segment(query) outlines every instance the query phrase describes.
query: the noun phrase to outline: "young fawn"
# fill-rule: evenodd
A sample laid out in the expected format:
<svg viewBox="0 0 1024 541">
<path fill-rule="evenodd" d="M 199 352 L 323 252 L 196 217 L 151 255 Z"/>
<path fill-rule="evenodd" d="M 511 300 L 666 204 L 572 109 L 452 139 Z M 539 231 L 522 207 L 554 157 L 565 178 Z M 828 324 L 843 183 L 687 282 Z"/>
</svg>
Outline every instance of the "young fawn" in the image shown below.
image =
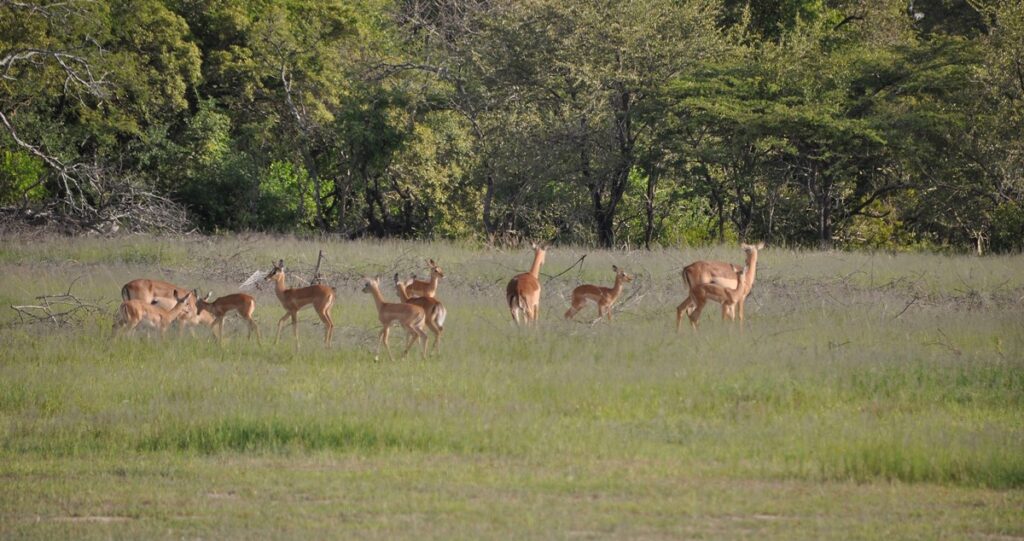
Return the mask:
<svg viewBox="0 0 1024 541">
<path fill-rule="evenodd" d="M 731 283 L 735 265 L 725 262 L 700 260 L 684 267 L 681 274 L 687 289 L 687 297 L 677 306 L 676 329 L 680 332 L 683 314 L 691 314 L 695 307 L 695 299 L 691 291 L 696 285 L 715 282 L 728 287 Z M 745 299 L 752 287 L 756 276 L 758 255 L 759 250 L 763 249 L 765 244 L 761 242 L 756 244 L 741 244 L 742 249 L 746 255 L 745 266 L 744 295 L 731 310 L 731 314 L 738 312 L 741 326 L 744 318 L 744 311 Z"/>
<path fill-rule="evenodd" d="M 571 306 L 563 316 L 567 319 L 571 319 L 591 300 L 597 304 L 598 312 L 598 319 L 606 315 L 608 320 L 612 320 L 611 308 L 621 293 L 623 283 L 632 281 L 633 277 L 613 264 L 612 268 L 616 275 L 614 285 L 610 288 L 586 284 L 577 287 L 572 291 Z"/>
<path fill-rule="evenodd" d="M 428 264 L 430 268 L 430 279 L 425 281 L 423 280 L 417 280 L 414 275 L 412 280 L 404 284 L 407 292 L 412 297 L 435 298 L 439 280 L 445 276 L 442 270 L 432 259 L 428 259 Z"/>
<path fill-rule="evenodd" d="M 112 330 L 112 336 L 120 336 L 126 333 L 131 333 L 141 324 L 159 330 L 161 338 L 163 340 L 167 329 L 172 323 L 180 318 L 189 317 L 191 306 L 190 300 L 193 294 L 188 291 L 184 297 L 178 297 L 178 293 L 175 289 L 172 294 L 177 304 L 169 310 L 147 301 L 136 299 L 123 301 L 116 313 Z"/>
<path fill-rule="evenodd" d="M 382 325 L 380 333 L 376 357 L 379 357 L 380 347 L 382 343 L 387 351 L 389 359 L 394 360 L 388 343 L 388 339 L 391 325 L 396 322 L 407 330 L 409 338 L 402 356 L 405 356 L 417 340 L 422 340 L 422 356 L 425 360 L 428 343 L 428 336 L 424 329 L 425 323 L 427 318 L 424 309 L 417 305 L 402 303 L 386 303 L 380 291 L 378 280 L 364 277 L 365 284 L 362 292 L 372 294 L 378 313 L 378 318 Z"/>
<path fill-rule="evenodd" d="M 242 293 L 231 294 L 220 297 L 211 302 L 212 292 L 208 292 L 206 298 L 198 299 L 198 292 L 193 291 L 196 295 L 197 314 L 209 314 L 213 318 L 209 324 L 214 335 L 222 345 L 223 341 L 223 324 L 225 316 L 234 311 L 247 322 L 249 329 L 248 338 L 251 339 L 253 333 L 256 333 L 257 342 L 261 345 L 261 337 L 259 328 L 252 316 L 256 306 L 255 300 L 252 296 Z"/>
<path fill-rule="evenodd" d="M 705 283 L 694 286 L 690 291 L 695 303 L 695 308 L 688 316 L 692 326 L 696 330 L 698 326 L 698 321 L 704 307 L 708 300 L 712 300 L 722 304 L 722 320 L 735 318 L 734 306 L 742 299 L 746 292 L 743 281 L 745 269 L 734 267 L 736 282 L 735 286 L 731 289 L 714 282 Z"/>
<path fill-rule="evenodd" d="M 426 325 L 436 337 L 431 352 L 439 351 L 439 344 L 443 330 L 444 323 L 446 316 L 446 310 L 443 304 L 435 298 L 420 296 L 411 296 L 408 292 L 408 288 L 405 283 L 398 279 L 398 274 L 395 274 L 394 278 L 396 290 L 401 301 L 404 303 L 417 305 L 423 309 L 426 315 Z"/>
</svg>

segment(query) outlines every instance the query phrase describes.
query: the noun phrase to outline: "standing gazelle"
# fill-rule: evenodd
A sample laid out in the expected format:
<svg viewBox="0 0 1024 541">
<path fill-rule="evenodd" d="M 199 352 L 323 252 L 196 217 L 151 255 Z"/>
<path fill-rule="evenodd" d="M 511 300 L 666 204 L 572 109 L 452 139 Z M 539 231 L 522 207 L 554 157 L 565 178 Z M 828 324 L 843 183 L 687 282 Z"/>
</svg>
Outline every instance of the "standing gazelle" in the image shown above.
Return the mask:
<svg viewBox="0 0 1024 541">
<path fill-rule="evenodd" d="M 506 286 L 506 299 L 513 320 L 518 324 L 520 320 L 520 313 L 522 313 L 524 322 L 536 324 L 539 318 L 539 304 L 541 292 L 541 285 L 539 281 L 540 266 L 544 263 L 546 251 L 544 247 L 533 242 L 531 246 L 534 251 L 534 259 L 529 271 L 514 276 Z"/>
<path fill-rule="evenodd" d="M 380 291 L 378 280 L 364 277 L 365 284 L 362 291 L 373 296 L 382 328 L 380 332 L 377 353 L 377 357 L 382 343 L 386 349 L 390 360 L 394 360 L 388 342 L 391 324 L 397 322 L 408 331 L 409 338 L 402 356 L 405 356 L 417 340 L 422 340 L 422 356 L 425 360 L 428 343 L 428 337 L 424 329 L 426 318 L 426 314 L 423 308 L 414 304 L 398 303 L 386 303 Z"/>
<path fill-rule="evenodd" d="M 279 342 L 281 331 L 286 319 L 291 318 L 294 336 L 296 341 L 296 348 L 299 347 L 297 324 L 297 312 L 307 305 L 312 305 L 325 326 L 325 345 L 329 348 L 334 326 L 330 311 L 335 298 L 335 290 L 327 285 L 318 284 L 300 288 L 286 288 L 283 259 L 278 262 L 273 264 L 273 269 L 263 280 L 274 280 L 276 294 L 286 313 L 279 321 L 275 340 L 275 344 Z"/>
<path fill-rule="evenodd" d="M 169 310 L 165 309 L 158 305 L 138 299 L 124 300 L 119 307 L 115 317 L 111 337 L 133 332 L 141 324 L 158 329 L 162 339 L 165 335 L 166 330 L 172 323 L 180 318 L 190 317 L 192 292 L 187 292 L 184 297 L 178 297 L 178 291 L 173 289 L 171 293 L 176 301 L 174 307 Z"/>
<path fill-rule="evenodd" d="M 252 296 L 242 293 L 231 294 L 220 297 L 211 302 L 212 292 L 208 292 L 207 296 L 203 299 L 198 298 L 198 292 L 194 291 L 196 297 L 197 315 L 208 313 L 213 318 L 210 324 L 211 330 L 220 343 L 223 344 L 223 322 L 226 315 L 234 311 L 247 322 L 249 329 L 248 339 L 251 339 L 253 333 L 256 333 L 257 342 L 261 344 L 261 338 L 259 328 L 252 316 L 256 306 L 255 300 Z"/>
<path fill-rule="evenodd" d="M 733 267 L 735 274 L 735 281 L 732 289 L 718 283 L 712 282 L 695 285 L 690 291 L 695 303 L 695 309 L 688 316 L 694 330 L 697 329 L 699 319 L 706 302 L 710 299 L 722 304 L 722 319 L 735 319 L 735 305 L 742 300 L 745 294 L 744 279 L 745 270 L 743 268 Z"/>
<path fill-rule="evenodd" d="M 435 298 L 422 296 L 413 296 L 409 295 L 407 286 L 398 278 L 398 274 L 395 274 L 394 279 L 397 293 L 401 301 L 405 303 L 417 305 L 423 309 L 426 315 L 426 325 L 436 337 L 431 352 L 438 351 L 441 337 L 446 316 L 446 310 L 443 304 Z"/>
<path fill-rule="evenodd" d="M 683 281 L 688 290 L 686 298 L 677 306 L 676 329 L 680 330 L 683 313 L 691 314 L 695 308 L 696 304 L 692 290 L 695 286 L 714 282 L 727 288 L 734 288 L 734 271 L 736 266 L 730 263 L 715 261 L 705 261 L 701 260 L 686 266 L 682 271 Z M 764 248 L 764 242 L 755 245 L 740 244 L 746 255 L 744 282 L 742 290 L 742 295 L 735 304 L 730 306 L 731 313 L 735 315 L 738 307 L 739 318 L 742 326 L 744 318 L 744 306 L 746 298 L 752 288 L 756 275 L 758 251 Z"/>
<path fill-rule="evenodd" d="M 621 294 L 623 283 L 632 281 L 633 277 L 613 264 L 612 268 L 616 275 L 614 284 L 611 288 L 585 284 L 577 287 L 572 291 L 571 306 L 563 316 L 567 319 L 571 319 L 586 305 L 588 300 L 592 300 L 597 304 L 598 312 L 598 319 L 605 315 L 610 322 L 612 318 L 612 306 Z"/>
<path fill-rule="evenodd" d="M 413 297 L 419 297 L 432 298 L 436 297 L 436 293 L 440 278 L 445 277 L 442 269 L 437 265 L 433 259 L 429 259 L 428 264 L 430 268 L 430 279 L 425 281 L 414 278 L 405 284 L 406 292 Z"/>
</svg>

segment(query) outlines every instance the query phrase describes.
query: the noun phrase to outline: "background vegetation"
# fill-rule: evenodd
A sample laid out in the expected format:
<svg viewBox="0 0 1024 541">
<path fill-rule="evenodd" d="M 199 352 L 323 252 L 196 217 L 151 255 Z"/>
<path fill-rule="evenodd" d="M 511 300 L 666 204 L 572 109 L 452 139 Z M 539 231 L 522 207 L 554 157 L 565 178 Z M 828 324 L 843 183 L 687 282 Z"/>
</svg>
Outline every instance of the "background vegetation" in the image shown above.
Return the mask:
<svg viewBox="0 0 1024 541">
<path fill-rule="evenodd" d="M 700 334 L 674 331 L 674 308 L 681 300 L 680 265 L 697 258 L 741 260 L 738 248 L 618 251 L 553 248 L 544 267 L 541 326 L 535 331 L 514 328 L 503 302 L 505 282 L 530 264 L 530 250 L 485 250 L 460 244 L 399 241 L 319 242 L 233 235 L 219 237 L 11 238 L 0 243 L 0 509 L 0 538 L 22 538 L 517 538 L 1012 538 L 1024 535 L 1024 316 L 1024 266 L 1021 255 L 982 258 L 923 254 L 844 253 L 775 249 L 762 251 L 743 335 L 707 311 Z M 194 338 L 107 340 L 122 283 L 139 276 L 158 276 L 220 295 L 280 257 L 286 260 L 291 285 L 311 276 L 320 247 L 327 253 L 323 270 L 336 291 L 334 349 L 322 348 L 322 329 L 312 311 L 302 311 L 298 352 L 287 331 L 280 345 L 270 343 L 282 309 L 270 290 L 255 291 L 264 346 L 247 341 L 240 319 L 228 320 L 223 350 L 201 329 Z M 360 276 L 424 273 L 426 257 L 436 258 L 446 272 L 438 292 L 450 312 L 440 357 L 373 362 L 378 322 L 372 300 L 361 292 Z M 561 319 L 571 289 L 582 282 L 611 284 L 613 263 L 638 276 L 624 291 L 612 324 L 591 324 L 593 305 L 568 322 Z M 72 294 L 103 309 L 65 326 L 21 323 L 9 304 L 36 304 L 35 294 L 65 292 L 71 283 Z"/>
<path fill-rule="evenodd" d="M 527 236 L 609 247 L 697 244 L 739 238 L 765 239 L 783 245 L 1012 251 L 1024 243 L 1024 7 L 1017 0 L 794 0 L 752 3 L 734 0 L 595 2 L 532 0 L 66 0 L 0 1 L 0 204 L 8 222 L 60 223 L 74 230 L 151 229 L 190 223 L 204 231 L 257 230 L 335 233 L 346 236 L 503 240 Z"/>
</svg>

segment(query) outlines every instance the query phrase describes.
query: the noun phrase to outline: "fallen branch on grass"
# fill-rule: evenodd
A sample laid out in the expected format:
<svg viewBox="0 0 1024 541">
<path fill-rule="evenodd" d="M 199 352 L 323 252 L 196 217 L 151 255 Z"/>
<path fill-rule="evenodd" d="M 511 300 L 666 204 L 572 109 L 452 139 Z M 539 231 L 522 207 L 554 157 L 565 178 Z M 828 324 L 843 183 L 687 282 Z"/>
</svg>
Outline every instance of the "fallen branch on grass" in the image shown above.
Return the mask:
<svg viewBox="0 0 1024 541">
<path fill-rule="evenodd" d="M 34 298 L 39 302 L 34 305 L 13 305 L 9 306 L 18 314 L 20 324 L 48 323 L 61 327 L 79 325 L 87 318 L 103 312 L 105 308 L 97 304 L 83 300 L 71 293 L 72 286 L 82 277 L 78 277 L 73 280 L 65 293 L 57 294 L 41 295 Z"/>
</svg>

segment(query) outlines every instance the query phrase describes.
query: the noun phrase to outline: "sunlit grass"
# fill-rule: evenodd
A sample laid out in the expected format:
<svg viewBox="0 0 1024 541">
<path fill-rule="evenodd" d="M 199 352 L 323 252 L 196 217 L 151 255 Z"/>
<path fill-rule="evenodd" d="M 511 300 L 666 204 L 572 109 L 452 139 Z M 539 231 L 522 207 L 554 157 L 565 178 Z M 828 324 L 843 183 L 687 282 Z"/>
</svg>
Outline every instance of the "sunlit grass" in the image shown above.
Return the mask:
<svg viewBox="0 0 1024 541">
<path fill-rule="evenodd" d="M 72 250 L 63 239 L 3 250 L 0 289 L 5 304 L 67 289 L 73 279 L 78 296 L 114 309 L 122 282 L 140 276 L 166 277 L 184 285 L 226 294 L 251 273 L 282 257 L 298 276 L 310 276 L 319 247 L 328 256 L 323 270 L 337 290 L 334 348 L 321 347 L 322 329 L 312 312 L 302 312 L 298 351 L 288 329 L 274 346 L 277 319 L 284 313 L 268 288 L 255 293 L 265 345 L 247 341 L 241 323 L 228 324 L 228 342 L 222 350 L 202 328 L 195 337 L 109 339 L 110 315 L 98 316 L 75 328 L 15 324 L 9 312 L 0 336 L 0 474 L 21 483 L 29 468 L 56 469 L 53 459 L 78 464 L 83 476 L 97 476 L 124 457 L 189 473 L 249 458 L 299 464 L 320 460 L 365 460 L 381 465 L 419 464 L 421 484 L 451 487 L 445 497 L 472 508 L 473 486 L 516 486 L 515 475 L 496 479 L 475 464 L 494 462 L 538 472 L 520 477 L 528 494 L 549 494 L 556 470 L 580 473 L 557 481 L 559 495 L 588 490 L 634 497 L 656 477 L 687 478 L 725 494 L 723 484 L 778 483 L 818 484 L 831 493 L 848 482 L 935 485 L 939 500 L 972 490 L 1008 490 L 1015 496 L 991 500 L 984 514 L 1019 505 L 1024 476 L 1024 320 L 1019 299 L 1024 295 L 1024 259 L 764 251 L 743 332 L 707 311 L 700 332 L 674 333 L 674 307 L 681 299 L 678 269 L 697 256 L 741 261 L 738 249 L 614 253 L 555 247 L 547 258 L 541 329 L 514 329 L 502 300 L 506 278 L 530 265 L 528 250 L 493 251 L 455 244 L 314 242 L 255 236 L 172 240 L 174 261 L 103 263 L 104 240 L 83 240 L 74 250 L 92 255 L 92 262 L 55 263 L 47 255 Z M 447 273 L 438 294 L 450 311 L 441 355 L 421 362 L 416 356 L 394 362 L 373 361 L 378 326 L 371 297 L 358 291 L 362 275 L 425 274 L 424 258 L 434 257 Z M 569 290 L 582 281 L 611 284 L 613 263 L 639 275 L 623 294 L 614 324 L 590 324 L 592 305 L 571 322 L 561 320 Z M 503 526 L 486 509 L 450 511 L 468 523 L 486 522 L 490 531 L 567 531 L 568 525 L 543 512 L 531 527 L 513 520 Z M 9 518 L 18 518 L 47 498 L 16 500 L 8 492 Z M 223 483 L 252 486 L 238 465 L 227 468 Z M 966 535 L 959 523 L 923 527 L 933 534 Z M 995 532 L 1024 534 L 1021 522 L 1004 518 Z M 109 250 L 126 254 L 140 239 L 117 241 Z M 439 459 L 459 478 L 457 482 L 427 464 Z M 652 531 L 681 534 L 665 516 Z M 629 515 L 628 497 L 606 511 Z M 388 502 L 370 483 L 358 489 Z M 844 537 L 810 528 L 804 536 Z M 392 333 L 393 348 L 405 338 L 400 329 Z M 396 531 L 385 528 L 366 535 L 388 537 Z M 582 264 L 552 279 L 588 253 Z M 660 488 L 669 499 L 678 497 L 669 486 Z"/>
</svg>

